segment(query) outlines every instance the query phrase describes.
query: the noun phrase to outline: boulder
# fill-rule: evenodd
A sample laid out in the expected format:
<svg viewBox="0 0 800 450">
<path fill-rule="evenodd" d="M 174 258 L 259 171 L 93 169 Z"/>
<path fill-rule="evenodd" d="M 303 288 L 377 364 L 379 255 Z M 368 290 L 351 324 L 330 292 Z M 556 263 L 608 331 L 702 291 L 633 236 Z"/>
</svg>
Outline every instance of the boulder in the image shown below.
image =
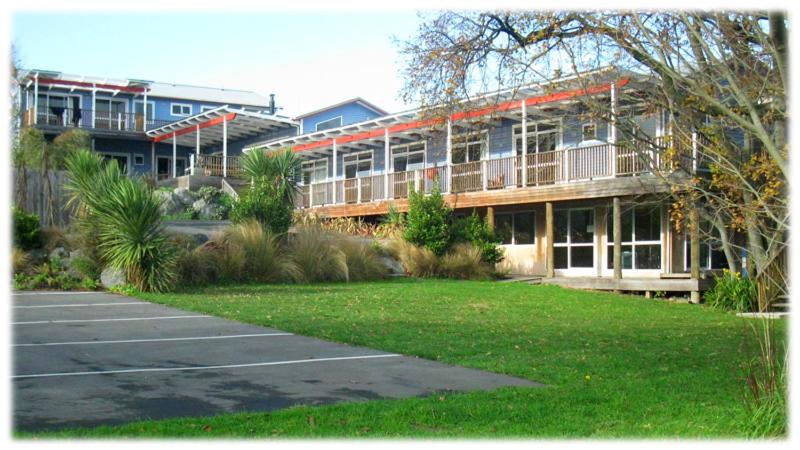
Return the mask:
<svg viewBox="0 0 800 450">
<path fill-rule="evenodd" d="M 199 199 L 192 204 L 193 210 L 197 213 L 198 219 L 203 220 L 217 220 L 220 214 L 219 211 L 219 206 L 214 204 L 210 203 L 203 199 Z"/>
<path fill-rule="evenodd" d="M 402 265 L 398 261 L 390 257 L 384 256 L 381 257 L 381 261 L 388 270 L 390 275 L 405 275 L 405 271 Z"/>
<path fill-rule="evenodd" d="M 102 270 L 100 278 L 101 283 L 104 287 L 109 288 L 126 284 L 126 277 L 123 271 L 121 270 L 110 267 L 107 267 Z"/>
<path fill-rule="evenodd" d="M 201 245 L 205 243 L 209 240 L 208 236 L 202 233 L 191 234 L 191 238 L 195 241 L 197 245 Z"/>
<path fill-rule="evenodd" d="M 184 206 L 176 196 L 172 192 L 162 191 L 155 191 L 154 193 L 161 202 L 160 210 L 163 215 L 172 215 L 180 213 L 184 210 Z"/>
<path fill-rule="evenodd" d="M 69 254 L 64 247 L 58 247 L 54 248 L 49 254 L 48 257 L 49 259 L 58 258 L 62 260 L 66 259 L 69 255 Z"/>
<path fill-rule="evenodd" d="M 173 191 L 173 197 L 177 199 L 182 205 L 186 206 L 190 205 L 195 201 L 196 197 L 195 193 L 187 188 L 181 187 L 177 188 Z"/>
</svg>

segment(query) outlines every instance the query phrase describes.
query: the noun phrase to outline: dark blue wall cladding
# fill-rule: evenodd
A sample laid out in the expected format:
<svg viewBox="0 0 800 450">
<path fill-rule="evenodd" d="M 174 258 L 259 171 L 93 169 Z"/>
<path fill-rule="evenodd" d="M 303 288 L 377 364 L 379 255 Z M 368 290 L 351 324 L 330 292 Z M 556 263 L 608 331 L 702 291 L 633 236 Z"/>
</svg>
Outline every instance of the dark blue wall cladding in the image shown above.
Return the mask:
<svg viewBox="0 0 800 450">
<path fill-rule="evenodd" d="M 102 138 L 94 138 L 94 148 L 96 152 L 128 156 L 129 162 L 132 173 L 139 175 L 150 175 L 153 169 L 153 165 L 150 142 L 144 141 Z M 161 156 L 165 156 L 172 157 L 172 144 L 157 143 L 155 146 L 156 157 Z M 190 154 L 194 152 L 193 148 L 177 146 L 177 156 L 180 158 L 185 158 L 188 164 Z M 142 156 L 144 160 L 144 164 L 140 165 L 135 165 L 135 156 Z"/>
<path fill-rule="evenodd" d="M 381 115 L 357 103 L 352 102 L 303 118 L 303 134 L 316 132 L 316 124 L 341 116 L 342 118 L 342 126 L 357 123 L 376 118 L 381 116 Z"/>
</svg>

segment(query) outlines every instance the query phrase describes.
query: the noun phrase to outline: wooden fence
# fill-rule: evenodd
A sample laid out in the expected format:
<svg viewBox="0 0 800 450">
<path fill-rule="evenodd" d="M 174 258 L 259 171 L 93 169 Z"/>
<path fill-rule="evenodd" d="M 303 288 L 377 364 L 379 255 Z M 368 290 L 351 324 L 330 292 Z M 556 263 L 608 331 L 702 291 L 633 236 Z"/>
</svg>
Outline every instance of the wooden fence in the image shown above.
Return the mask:
<svg viewBox="0 0 800 450">
<path fill-rule="evenodd" d="M 66 207 L 68 195 L 64 186 L 68 177 L 65 171 L 54 171 L 49 173 L 50 189 L 51 195 L 48 195 L 45 179 L 39 170 L 31 169 L 25 169 L 24 175 L 21 169 L 15 169 L 11 170 L 13 176 L 12 189 L 13 195 L 12 199 L 15 204 L 30 213 L 37 214 L 40 218 L 41 226 L 57 225 L 62 227 L 67 225 L 70 221 L 72 211 Z"/>
</svg>

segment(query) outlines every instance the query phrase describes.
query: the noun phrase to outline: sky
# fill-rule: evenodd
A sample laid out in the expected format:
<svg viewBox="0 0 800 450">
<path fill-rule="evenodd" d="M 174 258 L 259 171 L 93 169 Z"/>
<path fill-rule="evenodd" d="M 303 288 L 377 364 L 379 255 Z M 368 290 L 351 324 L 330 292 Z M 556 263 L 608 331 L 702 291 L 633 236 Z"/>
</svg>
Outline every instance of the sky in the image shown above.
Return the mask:
<svg viewBox="0 0 800 450">
<path fill-rule="evenodd" d="M 366 12 L 241 12 L 230 14 L 211 12 L 189 14 L 169 12 L 18 12 L 11 16 L 12 40 L 22 67 L 57 71 L 73 74 L 114 78 L 128 78 L 256 91 L 265 96 L 274 93 L 282 114 L 293 116 L 347 99 L 359 96 L 390 112 L 398 112 L 414 106 L 403 104 L 399 97 L 402 82 L 400 56 L 392 38 L 410 39 L 416 30 L 419 21 L 413 10 Z"/>
</svg>

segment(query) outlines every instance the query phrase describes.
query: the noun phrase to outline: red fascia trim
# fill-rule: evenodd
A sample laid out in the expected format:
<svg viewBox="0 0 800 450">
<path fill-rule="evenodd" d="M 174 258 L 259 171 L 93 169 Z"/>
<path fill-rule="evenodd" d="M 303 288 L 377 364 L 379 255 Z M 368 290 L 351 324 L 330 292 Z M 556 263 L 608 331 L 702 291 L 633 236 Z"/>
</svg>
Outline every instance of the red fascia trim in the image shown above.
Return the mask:
<svg viewBox="0 0 800 450">
<path fill-rule="evenodd" d="M 612 83 L 591 86 L 584 89 L 578 89 L 533 97 L 525 99 L 526 106 L 543 104 L 586 95 L 590 95 L 610 91 Z M 479 109 L 451 114 L 450 119 L 454 121 L 478 117 L 498 112 L 507 111 L 521 107 L 521 100 L 515 100 Z M 405 123 L 387 127 L 390 133 L 431 126 L 445 122 L 445 118 L 435 118 Z M 346 143 L 383 135 L 386 129 L 381 129 L 337 138 L 336 143 Z M 292 148 L 293 152 L 297 152 L 332 145 L 334 140 L 333 138 L 321 141 L 298 145 Z M 624 78 L 616 82 L 617 87 L 622 87 L 629 83 L 630 78 Z"/>
<path fill-rule="evenodd" d="M 59 84 L 73 86 L 77 86 L 90 88 L 95 87 L 117 90 L 124 92 L 130 92 L 141 93 L 145 92 L 148 88 L 140 87 L 123 86 L 117 85 L 85 82 L 66 80 L 60 80 L 48 78 L 38 78 L 38 84 L 52 84 L 50 85 Z"/>
<path fill-rule="evenodd" d="M 176 131 L 172 133 L 152 138 L 152 142 L 157 143 L 169 139 L 194 132 L 198 130 L 221 124 L 226 118 L 229 123 L 236 118 L 236 113 L 230 113 L 224 116 L 220 116 L 205 122 L 201 123 L 198 125 L 193 125 Z"/>
</svg>

